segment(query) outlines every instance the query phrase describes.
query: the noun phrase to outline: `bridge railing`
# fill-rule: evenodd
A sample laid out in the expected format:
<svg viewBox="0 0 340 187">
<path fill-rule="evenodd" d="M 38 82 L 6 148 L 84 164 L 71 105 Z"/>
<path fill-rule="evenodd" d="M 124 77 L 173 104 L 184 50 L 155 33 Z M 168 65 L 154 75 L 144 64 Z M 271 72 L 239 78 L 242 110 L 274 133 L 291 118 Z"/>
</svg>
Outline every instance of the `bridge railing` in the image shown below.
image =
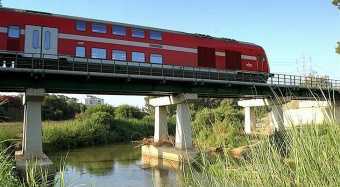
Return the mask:
<svg viewBox="0 0 340 187">
<path fill-rule="evenodd" d="M 11 53 L 13 56 L 0 59 L 0 69 L 6 70 L 37 70 L 50 71 L 62 73 L 64 72 L 83 73 L 96 73 L 116 75 L 127 75 L 130 77 L 139 76 L 139 78 L 144 77 L 156 77 L 160 79 L 171 78 L 174 80 L 183 80 L 185 79 L 198 82 L 207 80 L 219 82 L 238 83 L 268 84 L 266 85 L 293 87 L 332 89 L 336 89 L 340 90 L 340 81 L 327 78 L 328 77 L 303 76 L 280 74 L 271 74 L 271 76 L 264 74 L 256 74 L 223 70 L 218 70 L 211 68 L 187 67 L 174 65 L 158 64 L 110 60 L 71 57 L 62 55 L 15 53 Z"/>
</svg>

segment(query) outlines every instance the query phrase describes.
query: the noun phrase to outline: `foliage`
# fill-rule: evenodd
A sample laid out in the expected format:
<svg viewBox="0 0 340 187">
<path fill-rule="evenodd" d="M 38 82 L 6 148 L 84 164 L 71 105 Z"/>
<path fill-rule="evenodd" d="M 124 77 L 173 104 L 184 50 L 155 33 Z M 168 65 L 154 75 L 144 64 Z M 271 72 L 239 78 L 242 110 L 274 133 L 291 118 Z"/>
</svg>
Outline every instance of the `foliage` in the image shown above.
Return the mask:
<svg viewBox="0 0 340 187">
<path fill-rule="evenodd" d="M 206 149 L 210 147 L 219 147 L 221 146 L 232 147 L 241 145 L 245 142 L 246 138 L 243 134 L 243 124 L 242 126 L 243 119 L 243 115 L 240 109 L 233 106 L 231 102 L 227 100 L 223 100 L 219 106 L 215 108 L 205 108 L 197 112 L 195 116 L 195 120 L 193 122 L 193 128 L 195 140 L 195 144 L 200 148 Z"/>
<path fill-rule="evenodd" d="M 78 101 L 74 98 L 70 98 L 62 95 L 48 95 L 50 96 L 46 96 L 43 102 L 42 107 L 42 116 L 43 120 L 55 120 L 53 121 L 64 120 L 73 119 L 76 115 L 85 110 L 85 106 L 83 104 L 76 102 Z"/>
<path fill-rule="evenodd" d="M 338 45 L 336 49 L 336 51 L 339 55 L 340 53 L 340 42 L 337 42 L 337 46 Z"/>
<path fill-rule="evenodd" d="M 146 114 L 138 108 L 133 106 L 125 105 L 121 105 L 116 108 L 115 109 L 115 117 L 118 119 L 142 119 Z"/>
<path fill-rule="evenodd" d="M 116 110 L 112 107 L 107 105 L 98 106 L 90 108 L 76 120 L 66 122 L 63 124 L 45 126 L 43 129 L 43 138 L 45 149 L 51 150 L 58 149 L 66 149 L 93 145 L 123 142 L 141 139 L 141 138 L 151 136 L 153 133 L 153 123 L 149 118 L 139 119 L 118 119 L 113 117 Z"/>
<path fill-rule="evenodd" d="M 0 144 L 0 185 L 3 186 L 10 187 L 19 186 L 20 183 L 19 180 L 15 177 L 13 167 L 14 169 L 14 163 L 8 153 L 7 155 L 7 150 L 3 148 L 3 146 L 4 145 Z"/>
<path fill-rule="evenodd" d="M 247 156 L 237 160 L 233 158 L 227 153 L 221 155 L 213 161 L 203 154 L 201 160 L 205 161 L 198 165 L 200 172 L 191 171 L 187 173 L 187 184 L 193 186 L 224 186 L 226 183 L 229 186 L 340 186 L 340 125 L 327 124 L 324 126 L 316 125 L 312 125 L 308 127 L 294 128 L 285 133 L 280 139 L 286 142 L 287 149 L 286 154 L 282 154 L 278 146 L 277 142 L 273 143 L 270 139 L 266 139 L 251 148 Z"/>
<path fill-rule="evenodd" d="M 23 114 L 22 110 L 23 112 L 22 100 L 20 96 L 0 96 L 0 121 L 17 121 L 22 119 Z"/>
<path fill-rule="evenodd" d="M 113 106 L 109 105 L 97 105 L 87 108 L 85 112 L 81 114 L 80 118 L 81 117 L 85 117 L 93 114 L 98 112 L 102 112 L 107 113 L 113 117 L 114 117 L 115 109 Z"/>
<path fill-rule="evenodd" d="M 332 3 L 340 9 L 340 0 L 333 0 L 333 2 Z"/>
</svg>

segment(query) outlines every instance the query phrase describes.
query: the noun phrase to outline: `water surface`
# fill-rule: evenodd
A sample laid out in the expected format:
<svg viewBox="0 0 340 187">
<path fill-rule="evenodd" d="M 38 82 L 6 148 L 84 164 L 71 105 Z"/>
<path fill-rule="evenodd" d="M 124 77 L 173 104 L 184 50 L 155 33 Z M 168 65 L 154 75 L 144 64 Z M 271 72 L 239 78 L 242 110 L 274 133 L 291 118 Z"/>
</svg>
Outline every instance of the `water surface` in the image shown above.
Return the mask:
<svg viewBox="0 0 340 187">
<path fill-rule="evenodd" d="M 121 187 L 138 187 L 161 186 L 179 186 L 182 173 L 178 170 L 166 168 L 152 167 L 144 165 L 141 159 L 141 150 L 130 144 L 121 144 L 119 145 L 111 145 L 91 147 L 71 150 L 67 152 L 62 152 L 51 154 L 49 156 L 57 167 L 59 164 L 61 159 L 64 159 L 63 163 L 65 168 L 63 173 L 66 186 L 90 186 L 109 187 L 114 186 Z"/>
</svg>

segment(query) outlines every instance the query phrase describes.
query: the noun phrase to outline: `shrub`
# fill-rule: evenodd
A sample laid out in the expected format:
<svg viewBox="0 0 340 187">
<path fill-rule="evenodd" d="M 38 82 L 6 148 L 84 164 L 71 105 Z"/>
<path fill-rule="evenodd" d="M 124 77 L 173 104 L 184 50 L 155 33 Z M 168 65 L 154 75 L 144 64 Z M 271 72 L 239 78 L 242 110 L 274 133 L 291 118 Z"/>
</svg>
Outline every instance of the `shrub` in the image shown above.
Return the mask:
<svg viewBox="0 0 340 187">
<path fill-rule="evenodd" d="M 115 110 L 115 118 L 120 119 L 128 119 L 133 118 L 138 119 L 142 119 L 146 114 L 143 112 L 138 108 L 133 106 L 125 105 L 119 105 Z"/>
<path fill-rule="evenodd" d="M 243 132 L 243 115 L 241 111 L 236 107 L 232 106 L 230 102 L 224 99 L 218 107 L 214 108 L 204 108 L 196 113 L 194 122 L 193 123 L 193 128 L 195 140 L 196 145 L 201 148 L 215 147 L 226 146 L 230 147 L 237 146 L 244 144 L 246 139 Z"/>
<path fill-rule="evenodd" d="M 103 105 L 98 105 L 87 108 L 85 112 L 83 114 L 86 116 L 92 115 L 94 113 L 100 112 L 104 112 L 112 116 L 113 117 L 114 117 L 115 109 L 113 106 L 109 105 L 105 105 L 107 104 Z"/>
</svg>

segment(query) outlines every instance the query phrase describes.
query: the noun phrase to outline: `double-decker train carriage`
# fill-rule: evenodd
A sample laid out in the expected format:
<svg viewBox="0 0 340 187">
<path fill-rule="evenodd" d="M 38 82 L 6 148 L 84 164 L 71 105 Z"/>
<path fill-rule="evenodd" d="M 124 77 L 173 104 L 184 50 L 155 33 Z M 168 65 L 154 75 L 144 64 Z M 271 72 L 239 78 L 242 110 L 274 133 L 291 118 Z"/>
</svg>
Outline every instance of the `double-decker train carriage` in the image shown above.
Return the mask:
<svg viewBox="0 0 340 187">
<path fill-rule="evenodd" d="M 142 67 L 146 70 L 150 66 L 156 69 L 161 67 L 163 71 L 171 67 L 172 69 L 180 67 L 189 72 L 193 69 L 201 73 L 208 72 L 210 76 L 215 74 L 211 72 L 218 72 L 218 75 L 228 75 L 226 79 L 239 80 L 248 80 L 265 82 L 269 75 L 269 65 L 265 52 L 262 47 L 254 44 L 223 38 L 217 38 L 208 36 L 134 25 L 84 18 L 60 15 L 34 11 L 5 8 L 0 8 L 0 62 L 9 63 L 14 59 L 42 59 L 48 64 L 47 58 L 51 61 L 61 61 L 65 64 L 78 63 L 104 63 L 106 67 L 114 63 L 119 70 L 121 64 L 127 64 L 131 73 L 135 66 Z"/>
</svg>

